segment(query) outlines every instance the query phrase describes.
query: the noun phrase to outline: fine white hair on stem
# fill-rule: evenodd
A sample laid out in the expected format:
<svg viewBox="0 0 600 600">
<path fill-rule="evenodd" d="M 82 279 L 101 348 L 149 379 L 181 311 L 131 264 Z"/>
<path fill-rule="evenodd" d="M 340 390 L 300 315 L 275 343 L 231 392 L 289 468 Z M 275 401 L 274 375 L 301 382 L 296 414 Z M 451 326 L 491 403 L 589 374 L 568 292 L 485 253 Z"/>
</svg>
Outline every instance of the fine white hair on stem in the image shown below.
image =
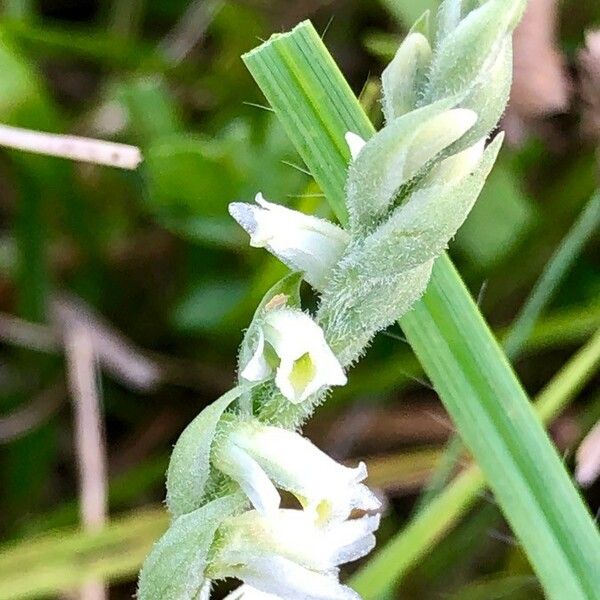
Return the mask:
<svg viewBox="0 0 600 600">
<path fill-rule="evenodd" d="M 107 501 L 107 473 L 105 443 L 103 431 L 103 424 L 96 372 L 96 363 L 92 338 L 86 328 L 75 325 L 65 332 L 65 343 L 67 359 L 68 382 L 73 402 L 75 433 L 75 450 L 79 473 L 80 512 L 83 529 L 92 532 L 101 530 L 106 523 Z M 79 597 L 83 600 L 105 600 L 107 595 L 104 583 L 97 579 L 91 579 L 84 583 L 80 589 Z"/>
<path fill-rule="evenodd" d="M 143 159 L 140 149 L 135 146 L 76 136 L 61 134 L 54 134 L 26 129 L 0 124 L 0 146 L 41 154 L 65 158 L 85 162 L 133 170 L 140 164 Z"/>
</svg>

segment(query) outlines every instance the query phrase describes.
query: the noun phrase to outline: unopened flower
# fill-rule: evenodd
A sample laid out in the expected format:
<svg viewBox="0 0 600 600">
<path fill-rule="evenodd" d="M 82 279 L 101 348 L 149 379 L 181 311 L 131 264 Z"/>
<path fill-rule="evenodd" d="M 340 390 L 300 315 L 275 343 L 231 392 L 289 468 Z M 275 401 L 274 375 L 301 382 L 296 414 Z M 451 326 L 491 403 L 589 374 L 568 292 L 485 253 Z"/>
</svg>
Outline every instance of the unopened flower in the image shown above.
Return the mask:
<svg viewBox="0 0 600 600">
<path fill-rule="evenodd" d="M 259 192 L 255 199 L 256 204 L 232 203 L 229 208 L 230 214 L 251 236 L 250 245 L 254 247 L 263 247 L 292 269 L 304 273 L 306 281 L 319 291 L 322 287 L 325 281 L 340 258 L 349 241 L 349 236 L 345 231 L 327 220 L 321 219 L 269 202 Z"/>
<path fill-rule="evenodd" d="M 335 519 L 346 519 L 354 509 L 369 511 L 378 509 L 380 504 L 376 497 L 362 481 L 367 477 L 366 465 L 362 462 L 355 468 L 349 468 L 338 463 L 298 433 L 252 421 L 243 421 L 233 426 L 227 436 L 220 441 L 214 454 L 216 466 L 237 481 L 257 509 L 265 513 L 274 513 L 279 505 L 276 487 L 289 491 L 296 497 L 315 522 L 329 522 Z"/>
<path fill-rule="evenodd" d="M 366 141 L 359 135 L 350 131 L 345 134 L 345 140 L 347 144 L 351 154 L 353 160 L 356 158 L 366 143 Z"/>
<path fill-rule="evenodd" d="M 483 156 L 485 145 L 485 139 L 481 139 L 476 143 L 469 147 L 443 160 L 432 168 L 425 179 L 422 184 L 423 188 L 437 184 L 441 181 L 448 185 L 466 177 L 475 171 Z"/>
<path fill-rule="evenodd" d="M 347 378 L 340 364 L 327 343 L 322 330 L 309 315 L 299 310 L 288 308 L 281 308 L 268 311 L 259 331 L 252 359 L 242 368 L 241 377 L 248 381 L 261 381 L 269 376 L 275 370 L 275 383 L 283 395 L 292 403 L 300 403 L 322 388 L 337 385 L 346 385 Z"/>
<path fill-rule="evenodd" d="M 252 510 L 226 519 L 219 529 L 218 547 L 209 570 L 211 576 L 216 578 L 235 577 L 247 583 L 247 598 L 261 598 L 254 590 L 288 600 L 353 600 L 359 598 L 355 592 L 339 583 L 337 566 L 355 560 L 367 554 L 375 544 L 374 532 L 379 524 L 379 516 L 366 516 L 358 519 L 338 521 L 322 526 L 316 524 L 306 512 L 301 510 L 279 510 L 266 517 Z"/>
</svg>

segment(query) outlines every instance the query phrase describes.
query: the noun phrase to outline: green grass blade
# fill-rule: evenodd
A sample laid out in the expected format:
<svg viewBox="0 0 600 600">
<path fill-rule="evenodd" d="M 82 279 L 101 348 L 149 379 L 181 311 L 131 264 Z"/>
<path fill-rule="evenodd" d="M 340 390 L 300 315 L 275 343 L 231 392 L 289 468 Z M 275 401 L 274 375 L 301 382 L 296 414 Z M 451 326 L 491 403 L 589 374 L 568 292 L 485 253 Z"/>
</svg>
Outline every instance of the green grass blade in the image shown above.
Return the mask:
<svg viewBox="0 0 600 600">
<path fill-rule="evenodd" d="M 600 221 L 600 192 L 595 192 L 548 262 L 503 340 L 502 345 L 508 358 L 513 361 L 517 358 L 527 343 L 542 312 L 549 303 L 572 265 L 589 239 L 596 230 Z M 438 467 L 434 472 L 430 483 L 417 505 L 421 508 L 440 492 L 449 480 L 456 459 L 463 450 L 458 435 L 449 441 L 447 449 L 441 459 Z"/>
<path fill-rule="evenodd" d="M 503 345 L 507 356 L 512 359 L 518 354 L 532 331 L 534 326 L 542 311 L 549 301 L 586 243 L 597 229 L 600 222 L 600 192 L 596 192 L 589 201 L 547 264 L 542 274 L 511 327 L 509 333 L 503 341 Z"/>
<path fill-rule="evenodd" d="M 523 546 L 549 598 L 592 599 L 600 588 L 600 573 L 593 562 L 600 553 L 600 538 L 593 522 L 535 414 L 526 395 L 450 260 L 445 255 L 436 262 L 431 283 L 424 299 L 400 321 L 410 343 L 452 417 L 460 434 L 481 467 L 506 517 Z M 245 62 L 341 221 L 345 223 L 344 184 L 349 155 L 343 137 L 348 129 L 368 138 L 373 129 L 312 25 L 305 21 L 288 34 L 278 35 L 245 56 Z"/>
<path fill-rule="evenodd" d="M 351 581 L 352 586 L 364 596 L 365 600 L 377 600 L 379 591 L 384 588 L 380 582 L 381 578 L 399 581 L 456 523 L 478 500 L 486 485 L 485 479 L 478 466 L 474 465 L 458 475 L 448 486 L 408 523 L 406 527 L 381 549 L 369 563 L 356 573 Z M 546 424 L 550 424 L 564 409 L 584 385 L 588 383 L 600 365 L 600 329 L 588 342 L 581 348 L 538 395 L 534 406 L 539 416 Z"/>
</svg>

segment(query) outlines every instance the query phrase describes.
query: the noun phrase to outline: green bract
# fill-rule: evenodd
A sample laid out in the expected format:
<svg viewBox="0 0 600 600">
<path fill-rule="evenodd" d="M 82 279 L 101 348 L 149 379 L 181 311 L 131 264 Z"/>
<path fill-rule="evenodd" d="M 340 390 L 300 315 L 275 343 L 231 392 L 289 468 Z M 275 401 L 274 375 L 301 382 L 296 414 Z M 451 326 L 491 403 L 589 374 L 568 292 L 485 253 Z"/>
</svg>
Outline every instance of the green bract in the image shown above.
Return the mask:
<svg viewBox="0 0 600 600">
<path fill-rule="evenodd" d="M 139 599 L 166 600 L 194 600 L 199 597 L 200 592 L 206 581 L 205 571 L 208 565 L 217 530 L 224 520 L 242 509 L 244 505 L 243 495 L 235 494 L 216 499 L 201 507 L 175 519 L 170 528 L 155 545 L 146 560 L 140 574 L 137 594 Z"/>
<path fill-rule="evenodd" d="M 167 506 L 172 515 L 176 518 L 197 509 L 207 501 L 207 490 L 211 472 L 210 453 L 219 422 L 230 404 L 237 400 L 244 391 L 242 387 L 237 387 L 227 393 L 202 411 L 186 428 L 179 438 L 172 453 L 167 475 Z"/>
</svg>

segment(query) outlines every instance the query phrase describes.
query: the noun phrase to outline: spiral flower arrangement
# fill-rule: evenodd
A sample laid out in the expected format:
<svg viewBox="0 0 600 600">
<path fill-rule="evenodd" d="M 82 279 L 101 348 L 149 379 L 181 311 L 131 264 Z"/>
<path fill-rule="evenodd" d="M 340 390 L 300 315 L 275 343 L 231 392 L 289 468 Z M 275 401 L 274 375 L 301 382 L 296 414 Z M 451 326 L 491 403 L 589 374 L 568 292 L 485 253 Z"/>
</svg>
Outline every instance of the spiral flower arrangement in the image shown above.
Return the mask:
<svg viewBox="0 0 600 600">
<path fill-rule="evenodd" d="M 375 546 L 379 501 L 363 482 L 367 475 L 365 464 L 350 468 L 334 461 L 299 433 L 300 427 L 332 387 L 346 384 L 346 370 L 358 360 L 376 333 L 406 313 L 425 291 L 433 264 L 468 215 L 494 163 L 502 141 L 502 134 L 487 142 L 506 105 L 511 79 L 511 35 L 526 2 L 446 0 L 439 10 L 434 35 L 430 36 L 427 16 L 417 21 L 382 75 L 384 127 L 367 142 L 351 131 L 346 137 L 352 158 L 347 171 L 346 200 L 350 220 L 347 228 L 268 202 L 258 193 L 254 204 L 232 203 L 230 213 L 249 234 L 251 245 L 271 252 L 293 271 L 266 294 L 247 330 L 240 349 L 237 386 L 202 411 L 183 432 L 174 449 L 167 475 L 167 505 L 172 517 L 171 527 L 154 546 L 141 571 L 138 592 L 139 600 L 208 600 L 213 581 L 234 577 L 244 583 L 229 596 L 229 600 L 351 600 L 360 596 L 339 581 L 339 566 L 365 556 Z M 302 308 L 299 290 L 302 279 L 312 286 L 320 300 L 314 315 Z M 300 509 L 281 509 L 280 490 L 296 497 Z"/>
</svg>

